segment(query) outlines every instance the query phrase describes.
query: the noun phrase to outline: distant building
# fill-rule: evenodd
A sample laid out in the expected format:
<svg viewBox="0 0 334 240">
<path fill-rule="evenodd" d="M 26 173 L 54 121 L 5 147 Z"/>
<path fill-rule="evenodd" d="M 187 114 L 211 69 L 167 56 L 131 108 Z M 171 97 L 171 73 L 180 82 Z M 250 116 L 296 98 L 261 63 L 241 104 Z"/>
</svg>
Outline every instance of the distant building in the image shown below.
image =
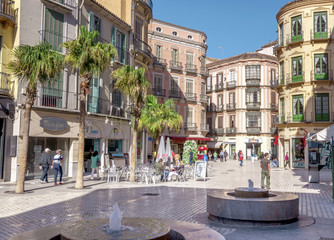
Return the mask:
<svg viewBox="0 0 334 240">
<path fill-rule="evenodd" d="M 227 151 L 230 158 L 241 149 L 249 160 L 252 156 L 258 156 L 262 152 L 272 151 L 276 155 L 276 148 L 274 144 L 274 135 L 277 134 L 275 126 L 275 120 L 278 114 L 277 95 L 271 85 L 275 81 L 278 71 L 277 58 L 271 55 L 259 53 L 243 53 L 243 54 L 220 60 L 212 60 L 207 66 L 209 73 L 206 86 L 206 90 L 208 98 L 207 117 L 207 122 L 209 125 L 209 136 L 215 140 L 208 143 L 208 147 L 213 150 L 218 151 L 222 149 Z M 263 52 L 270 52 L 271 45 L 267 47 L 263 47 Z"/>
<path fill-rule="evenodd" d="M 333 37 L 334 18 L 333 13 L 333 0 L 315 0 L 311 1 L 303 0 L 299 0 L 290 2 L 282 7 L 279 11 L 276 17 L 278 25 L 278 44 L 275 49 L 276 54 L 279 62 L 279 78 L 276 84 L 276 89 L 279 95 L 279 123 L 277 124 L 279 135 L 279 159 L 282 164 L 287 151 L 289 155 L 291 167 L 296 168 L 308 168 L 309 162 L 309 155 L 314 160 L 328 168 L 330 164 L 330 151 L 326 151 L 325 146 L 314 143 L 310 143 L 304 142 L 308 135 L 316 133 L 332 124 L 334 120 L 334 114 L 333 97 L 334 93 L 333 76 L 333 52 L 334 48 Z"/>
<path fill-rule="evenodd" d="M 149 44 L 153 50 L 153 61 L 149 69 L 149 78 L 152 85 L 152 94 L 159 98 L 159 102 L 164 102 L 166 99 L 173 98 L 176 105 L 176 109 L 183 118 L 184 124 L 178 133 L 165 131 L 163 135 L 171 137 L 173 150 L 181 153 L 183 144 L 187 140 L 194 140 L 203 145 L 209 139 L 205 137 L 209 130 L 206 120 L 206 113 L 207 99 L 205 89 L 206 80 L 208 73 L 205 64 L 207 46 L 206 42 L 207 38 L 206 33 L 154 19 L 149 24 Z"/>
</svg>

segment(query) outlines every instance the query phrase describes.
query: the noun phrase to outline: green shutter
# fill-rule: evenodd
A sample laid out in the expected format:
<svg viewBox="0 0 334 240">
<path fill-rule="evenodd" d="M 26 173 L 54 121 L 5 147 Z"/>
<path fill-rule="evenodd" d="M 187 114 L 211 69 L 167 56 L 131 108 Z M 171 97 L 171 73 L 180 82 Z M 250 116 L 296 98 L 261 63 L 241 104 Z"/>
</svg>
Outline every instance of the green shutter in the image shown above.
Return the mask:
<svg viewBox="0 0 334 240">
<path fill-rule="evenodd" d="M 2 47 L 2 36 L 0 34 L 0 53 L 1 55 Z"/>
<path fill-rule="evenodd" d="M 100 77 L 99 73 L 95 73 L 97 74 L 93 74 L 93 76 L 91 82 L 90 81 L 91 93 L 89 94 L 88 101 L 88 112 L 97 113 L 99 112 L 99 98 L 100 90 L 99 81 Z"/>
<path fill-rule="evenodd" d="M 90 31 L 94 31 L 94 14 L 95 13 L 91 12 L 89 14 L 89 23 L 88 30 Z"/>
<path fill-rule="evenodd" d="M 123 64 L 127 64 L 127 50 L 126 52 L 127 46 L 126 35 L 122 33 L 122 56 L 121 61 Z"/>
<path fill-rule="evenodd" d="M 44 32 L 43 37 L 43 41 L 47 42 L 51 45 L 52 45 L 54 50 L 59 51 L 61 45 L 63 41 L 63 31 L 64 15 L 60 13 L 50 9 L 46 8 L 45 13 Z"/>
</svg>

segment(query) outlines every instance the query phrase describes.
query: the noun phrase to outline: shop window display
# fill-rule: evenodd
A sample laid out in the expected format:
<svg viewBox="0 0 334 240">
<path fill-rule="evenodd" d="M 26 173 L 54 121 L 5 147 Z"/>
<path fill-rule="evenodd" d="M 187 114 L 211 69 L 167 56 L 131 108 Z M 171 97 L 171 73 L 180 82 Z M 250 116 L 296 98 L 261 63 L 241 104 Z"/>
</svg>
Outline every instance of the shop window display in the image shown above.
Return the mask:
<svg viewBox="0 0 334 240">
<path fill-rule="evenodd" d="M 294 138 L 296 139 L 292 139 L 293 149 L 292 163 L 294 168 L 304 168 L 305 166 L 304 148 L 304 142 L 302 138 Z"/>
</svg>

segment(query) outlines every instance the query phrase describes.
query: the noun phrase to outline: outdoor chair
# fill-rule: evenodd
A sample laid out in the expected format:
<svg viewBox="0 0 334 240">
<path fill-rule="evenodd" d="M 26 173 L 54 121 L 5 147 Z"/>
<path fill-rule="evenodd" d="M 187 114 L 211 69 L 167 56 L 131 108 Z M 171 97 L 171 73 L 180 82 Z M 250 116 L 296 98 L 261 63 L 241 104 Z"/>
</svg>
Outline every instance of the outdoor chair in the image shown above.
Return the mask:
<svg viewBox="0 0 334 240">
<path fill-rule="evenodd" d="M 181 179 L 184 183 L 186 180 L 185 171 L 184 167 L 183 169 L 180 169 L 180 171 L 178 175 L 177 174 L 178 181 L 181 181 Z"/>
<path fill-rule="evenodd" d="M 107 182 L 110 182 L 111 177 L 113 180 L 114 181 L 119 182 L 119 172 L 118 172 L 116 167 L 111 167 L 113 168 L 109 168 L 107 178 Z"/>
</svg>

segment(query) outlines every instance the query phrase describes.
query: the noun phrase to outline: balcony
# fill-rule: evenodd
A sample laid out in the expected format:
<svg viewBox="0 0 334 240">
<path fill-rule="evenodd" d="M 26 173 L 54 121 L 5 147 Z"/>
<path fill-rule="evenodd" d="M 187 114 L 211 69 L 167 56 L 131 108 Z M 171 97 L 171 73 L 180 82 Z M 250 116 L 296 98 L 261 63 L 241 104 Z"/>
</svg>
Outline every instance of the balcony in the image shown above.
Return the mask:
<svg viewBox="0 0 334 240">
<path fill-rule="evenodd" d="M 333 81 L 333 71 L 331 70 L 328 72 L 316 73 L 315 74 L 313 70 L 310 73 L 311 77 L 311 81 L 314 82 L 319 82 L 317 83 L 324 81 L 324 82 Z"/>
<path fill-rule="evenodd" d="M 197 124 L 195 123 L 185 123 L 184 128 L 185 130 L 190 131 L 197 131 Z"/>
<path fill-rule="evenodd" d="M 286 117 L 285 113 L 280 113 L 279 119 L 279 123 L 281 124 L 286 123 Z"/>
<path fill-rule="evenodd" d="M 10 75 L 6 73 L 0 72 L 0 94 L 9 94 L 10 92 Z"/>
<path fill-rule="evenodd" d="M 209 132 L 209 124 L 203 123 L 200 124 L 201 131 L 208 132 Z"/>
<path fill-rule="evenodd" d="M 226 111 L 235 111 L 236 109 L 236 104 L 234 103 L 228 103 L 230 104 L 226 104 Z"/>
<path fill-rule="evenodd" d="M 152 58 L 152 50 L 150 46 L 145 42 L 139 39 L 136 39 L 135 42 L 135 50 L 138 52 L 143 54 L 150 59 Z"/>
<path fill-rule="evenodd" d="M 246 86 L 249 87 L 259 87 L 260 85 L 260 79 L 246 79 Z"/>
<path fill-rule="evenodd" d="M 169 93 L 169 97 L 172 98 L 181 99 L 181 92 L 176 90 L 170 90 Z"/>
<path fill-rule="evenodd" d="M 118 54 L 117 59 L 115 59 L 116 62 L 125 65 L 130 63 L 130 54 L 126 49 L 119 47 L 115 47 L 117 51 Z"/>
<path fill-rule="evenodd" d="M 12 26 L 15 24 L 15 18 L 14 5 L 14 1 L 2 0 L 0 6 L 0 22 L 2 22 Z"/>
<path fill-rule="evenodd" d="M 201 67 L 201 69 L 200 74 L 205 77 L 208 77 L 209 76 L 209 72 L 207 68 L 205 67 Z"/>
<path fill-rule="evenodd" d="M 224 107 L 222 103 L 221 105 L 218 105 L 216 110 L 218 111 L 216 112 L 223 112 L 224 111 Z"/>
<path fill-rule="evenodd" d="M 270 106 L 270 110 L 273 111 L 278 111 L 278 105 L 275 103 L 271 103 Z"/>
<path fill-rule="evenodd" d="M 186 64 L 185 69 L 186 72 L 189 73 L 193 74 L 197 74 L 197 66 L 192 64 Z"/>
<path fill-rule="evenodd" d="M 224 135 L 224 128 L 217 128 L 216 132 L 217 130 L 217 135 L 221 135 L 219 136 Z"/>
<path fill-rule="evenodd" d="M 290 75 L 292 74 L 287 74 L 286 80 L 286 84 L 290 85 L 304 83 L 305 80 L 304 73 L 303 71 L 301 74 L 293 76 Z"/>
<path fill-rule="evenodd" d="M 247 110 L 260 110 L 261 103 L 259 102 L 246 102 L 246 106 Z"/>
<path fill-rule="evenodd" d="M 208 133 L 209 135 L 213 135 L 213 136 L 217 135 L 217 131 L 214 129 L 210 128 Z"/>
<path fill-rule="evenodd" d="M 236 134 L 236 128 L 232 127 L 228 128 L 225 128 L 225 134 L 227 135 L 231 135 Z"/>
<path fill-rule="evenodd" d="M 118 117 L 125 118 L 126 114 L 124 108 L 112 105 L 111 104 L 110 109 L 109 115 L 116 117 Z"/>
<path fill-rule="evenodd" d="M 314 42 L 329 41 L 331 37 L 331 35 L 332 33 L 330 28 L 329 28 L 324 32 L 315 32 L 312 28 L 310 31 L 311 41 Z"/>
<path fill-rule="evenodd" d="M 202 103 L 206 103 L 207 105 L 208 101 L 208 97 L 204 94 L 201 94 L 200 97 L 200 102 Z"/>
<path fill-rule="evenodd" d="M 297 35 L 293 36 L 291 34 L 287 34 L 286 40 L 286 44 L 288 45 L 299 44 L 303 42 L 304 41 L 304 37 L 303 32 L 302 30 L 301 33 Z"/>
<path fill-rule="evenodd" d="M 271 129 L 270 127 L 270 134 L 273 135 L 277 134 L 277 128 L 276 127 L 272 127 Z"/>
<path fill-rule="evenodd" d="M 37 93 L 36 101 L 35 106 L 37 107 L 48 108 L 65 109 L 74 110 L 78 110 L 79 94 L 75 92 L 70 92 L 56 89 L 48 88 L 41 88 Z M 87 104 L 94 102 L 96 106 L 94 110 L 97 110 L 99 103 L 99 98 L 97 98 L 93 99 L 88 96 L 87 100 Z"/>
<path fill-rule="evenodd" d="M 212 105 L 211 106 L 207 106 L 207 112 L 216 112 L 216 106 Z"/>
<path fill-rule="evenodd" d="M 209 93 L 213 92 L 213 86 L 211 85 L 207 85 L 206 92 Z"/>
<path fill-rule="evenodd" d="M 232 89 L 236 87 L 236 81 L 230 81 L 226 83 L 226 89 L 229 89 L 227 90 Z"/>
<path fill-rule="evenodd" d="M 152 0 L 140 0 L 138 1 L 144 4 L 149 8 L 150 8 L 152 12 L 153 8 L 153 4 Z"/>
<path fill-rule="evenodd" d="M 252 135 L 258 135 L 262 132 L 261 131 L 260 127 L 247 127 L 247 134 Z"/>
<path fill-rule="evenodd" d="M 274 46 L 273 51 L 275 53 L 281 50 L 284 46 L 284 39 L 280 39 L 280 41 L 279 39 L 280 43 Z"/>
<path fill-rule="evenodd" d="M 285 118 L 286 116 L 285 120 L 284 118 L 285 122 L 290 123 L 297 123 L 304 122 L 305 120 L 305 114 L 306 113 L 302 112 L 295 114 L 290 113 L 292 112 L 287 112 Z"/>
<path fill-rule="evenodd" d="M 157 88 L 152 88 L 153 95 L 160 97 L 166 97 L 166 93 L 165 89 Z"/>
<path fill-rule="evenodd" d="M 167 66 L 167 62 L 166 59 L 154 57 L 153 60 L 153 66 L 156 67 L 165 68 Z"/>
<path fill-rule="evenodd" d="M 219 83 L 221 84 L 216 84 L 215 87 L 215 91 L 223 91 L 224 90 L 223 85 L 223 83 Z"/>
<path fill-rule="evenodd" d="M 196 101 L 197 100 L 196 93 L 192 93 L 186 92 L 185 95 L 185 99 L 188 101 Z"/>
<path fill-rule="evenodd" d="M 170 61 L 170 69 L 176 71 L 182 71 L 183 67 L 181 62 L 175 61 Z"/>
</svg>

